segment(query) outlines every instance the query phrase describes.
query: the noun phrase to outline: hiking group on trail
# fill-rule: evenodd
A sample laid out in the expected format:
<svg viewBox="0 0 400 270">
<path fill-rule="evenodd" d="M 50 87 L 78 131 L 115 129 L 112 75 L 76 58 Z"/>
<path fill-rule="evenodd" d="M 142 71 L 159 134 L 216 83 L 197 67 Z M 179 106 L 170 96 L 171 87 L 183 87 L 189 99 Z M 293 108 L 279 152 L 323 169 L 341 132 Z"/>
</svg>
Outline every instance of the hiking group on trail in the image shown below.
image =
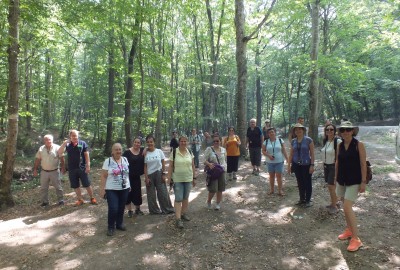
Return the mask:
<svg viewBox="0 0 400 270">
<path fill-rule="evenodd" d="M 133 146 L 125 151 L 120 143 L 115 143 L 112 147 L 111 156 L 104 160 L 101 173 L 100 196 L 108 201 L 108 219 L 107 236 L 114 235 L 115 229 L 124 231 L 127 229 L 123 221 L 126 208 L 128 218 L 145 214 L 142 210 L 141 176 L 144 176 L 149 214 L 153 215 L 164 214 L 175 214 L 176 228 L 183 229 L 185 221 L 191 221 L 188 212 L 191 188 L 195 187 L 200 163 L 200 150 L 204 149 L 204 163 L 208 196 L 205 206 L 209 209 L 221 210 L 222 195 L 226 188 L 226 181 L 237 180 L 241 140 L 235 133 L 234 126 L 227 129 L 228 136 L 222 138 L 218 132 L 197 134 L 196 129 L 192 128 L 190 136 L 178 135 L 177 130 L 173 131 L 170 146 L 169 165 L 167 170 L 165 154 L 162 150 L 155 147 L 155 137 L 151 134 L 146 137 L 146 147 L 142 146 L 142 138 L 138 137 L 133 140 Z M 324 175 L 331 201 L 326 210 L 331 214 L 338 213 L 338 200 L 342 201 L 346 224 L 344 232 L 337 237 L 341 240 L 350 239 L 347 251 L 356 251 L 363 245 L 358 235 L 357 220 L 352 207 L 359 193 L 364 193 L 367 181 L 366 154 L 364 144 L 355 138 L 359 129 L 348 121 L 343 121 L 338 129 L 334 124 L 327 122 L 324 128 L 323 146 L 321 150 L 324 169 Z M 308 208 L 312 206 L 312 175 L 315 167 L 314 144 L 313 140 L 307 136 L 303 118 L 299 116 L 299 121 L 290 129 L 290 151 L 287 155 L 284 140 L 277 136 L 275 127 L 270 126 L 270 120 L 266 121 L 263 130 L 256 126 L 256 119 L 250 119 L 246 137 L 246 148 L 249 152 L 253 176 L 259 176 L 261 164 L 261 155 L 265 156 L 266 163 L 265 168 L 269 175 L 269 196 L 275 193 L 275 178 L 278 186 L 278 195 L 285 196 L 282 177 L 286 160 L 288 173 L 295 173 L 300 198 L 295 206 Z M 92 204 L 97 205 L 89 177 L 90 167 L 88 144 L 79 138 L 79 132 L 71 129 L 68 139 L 60 146 L 53 143 L 53 137 L 50 133 L 44 136 L 44 145 L 40 147 L 36 155 L 34 166 L 34 176 L 38 176 L 38 167 L 41 166 L 40 179 L 41 207 L 49 206 L 48 191 L 50 183 L 55 188 L 59 205 L 64 205 L 63 191 L 61 183 L 61 173 L 68 171 L 70 186 L 75 191 L 77 199 L 74 206 L 80 206 L 85 203 L 81 190 L 81 186 L 85 188 Z M 173 188 L 175 196 L 174 206 L 172 205 L 167 185 Z M 216 194 L 216 199 L 214 207 L 211 202 Z M 68 154 L 64 163 L 64 152 Z"/>
</svg>

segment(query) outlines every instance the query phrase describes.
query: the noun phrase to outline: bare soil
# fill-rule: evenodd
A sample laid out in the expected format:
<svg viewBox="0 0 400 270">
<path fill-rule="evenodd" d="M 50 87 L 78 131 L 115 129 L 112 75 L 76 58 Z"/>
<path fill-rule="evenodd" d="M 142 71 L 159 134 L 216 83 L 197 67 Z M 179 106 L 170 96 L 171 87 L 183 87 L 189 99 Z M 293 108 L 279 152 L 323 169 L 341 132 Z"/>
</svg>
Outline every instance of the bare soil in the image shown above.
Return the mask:
<svg viewBox="0 0 400 270">
<path fill-rule="evenodd" d="M 0 269 L 400 269 L 400 167 L 394 163 L 394 146 L 395 126 L 369 127 L 360 127 L 359 138 L 366 143 L 368 159 L 373 163 L 374 177 L 366 193 L 360 196 L 354 208 L 359 221 L 360 235 L 365 247 L 354 253 L 346 252 L 348 241 L 336 240 L 345 226 L 343 211 L 333 215 L 328 214 L 325 207 L 329 202 L 329 195 L 323 179 L 322 166 L 318 165 L 313 178 L 313 207 L 305 209 L 293 206 L 298 199 L 296 181 L 292 175 L 285 175 L 284 183 L 286 196 L 268 195 L 268 177 L 266 173 L 255 176 L 251 175 L 250 163 L 242 160 L 238 180 L 228 184 L 220 211 L 208 210 L 205 203 L 207 194 L 204 178 L 204 173 L 200 172 L 197 186 L 191 191 L 189 215 L 193 219 L 185 224 L 183 231 L 175 228 L 174 215 L 160 216 L 147 215 L 125 218 L 127 232 L 117 231 L 113 237 L 106 236 L 107 213 L 107 202 L 99 199 L 97 207 L 88 203 L 81 207 L 73 207 L 75 194 L 69 187 L 68 179 L 64 175 L 64 188 L 67 205 L 61 207 L 54 205 L 44 209 L 39 206 L 39 188 L 14 192 L 16 206 L 0 213 Z M 98 194 L 100 168 L 93 168 L 91 175 L 95 193 Z M 143 189 L 144 198 L 143 211 L 147 212 L 146 196 Z M 50 189 L 51 198 L 55 205 L 55 191 Z M 320 153 L 318 148 L 315 155 L 319 161 Z"/>
</svg>

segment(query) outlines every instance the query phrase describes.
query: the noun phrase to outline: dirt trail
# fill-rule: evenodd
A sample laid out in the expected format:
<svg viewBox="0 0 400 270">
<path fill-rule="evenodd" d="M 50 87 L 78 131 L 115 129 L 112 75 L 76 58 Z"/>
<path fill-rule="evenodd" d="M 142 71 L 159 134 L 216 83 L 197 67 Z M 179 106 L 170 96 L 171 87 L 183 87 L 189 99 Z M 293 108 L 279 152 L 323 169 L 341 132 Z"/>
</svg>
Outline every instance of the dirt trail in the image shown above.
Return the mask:
<svg viewBox="0 0 400 270">
<path fill-rule="evenodd" d="M 268 196 L 267 173 L 262 173 L 257 177 L 251 175 L 248 161 L 241 163 L 238 181 L 228 183 L 220 211 L 208 210 L 205 206 L 207 192 L 202 173 L 198 180 L 198 185 L 192 190 L 189 214 L 192 220 L 186 223 L 183 230 L 175 229 L 173 216 L 154 216 L 148 215 L 125 219 L 128 231 L 124 232 L 117 231 L 114 237 L 106 237 L 107 205 L 102 199 L 97 206 L 86 204 L 78 209 L 69 205 L 62 207 L 52 206 L 45 210 L 38 206 L 39 189 L 16 193 L 17 206 L 0 214 L 0 269 L 400 269 L 400 168 L 393 163 L 394 149 L 391 127 L 368 127 L 360 130 L 360 137 L 367 145 L 368 157 L 374 165 L 375 175 L 367 193 L 360 196 L 355 208 L 360 224 L 360 236 L 364 243 L 364 248 L 356 253 L 346 252 L 347 241 L 338 241 L 337 236 L 345 226 L 343 211 L 336 215 L 329 215 L 325 209 L 329 196 L 322 177 L 322 166 L 318 165 L 313 182 L 313 207 L 306 209 L 293 207 L 298 198 L 296 182 L 293 176 L 285 175 L 285 197 Z M 66 180 L 64 184 L 67 201 L 72 204 L 75 197 Z M 96 195 L 98 193 L 99 169 L 91 173 Z M 145 202 L 142 208 L 146 213 L 147 207 Z M 54 196 L 54 189 L 49 192 Z M 316 157 L 320 155 L 317 148 Z"/>
</svg>

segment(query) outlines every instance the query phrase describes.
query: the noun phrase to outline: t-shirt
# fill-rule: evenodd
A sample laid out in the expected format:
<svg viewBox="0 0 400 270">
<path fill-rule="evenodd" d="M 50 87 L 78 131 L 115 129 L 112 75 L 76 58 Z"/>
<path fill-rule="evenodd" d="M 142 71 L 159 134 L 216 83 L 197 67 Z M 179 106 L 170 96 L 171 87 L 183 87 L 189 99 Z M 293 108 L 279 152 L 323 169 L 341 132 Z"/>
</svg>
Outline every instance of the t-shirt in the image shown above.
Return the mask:
<svg viewBox="0 0 400 270">
<path fill-rule="evenodd" d="M 322 161 L 326 164 L 334 164 L 335 162 L 335 156 L 336 152 L 334 148 L 334 142 L 335 138 L 331 141 L 327 141 L 321 150 L 322 156 Z M 341 139 L 337 138 L 337 145 L 339 145 L 342 141 Z"/>
<path fill-rule="evenodd" d="M 136 175 L 140 175 L 144 174 L 144 156 L 142 155 L 143 151 L 143 148 L 141 148 L 139 153 L 138 155 L 134 155 L 130 149 L 126 150 L 123 154 L 123 156 L 127 158 L 129 165 L 129 173 L 130 177 Z"/>
<path fill-rule="evenodd" d="M 52 145 L 49 151 L 44 144 L 41 146 L 36 154 L 36 158 L 40 159 L 41 161 L 41 166 L 43 170 L 54 170 L 59 168 L 59 158 L 57 150 L 58 151 L 60 147 L 60 146 L 56 144 L 52 144 Z"/>
<path fill-rule="evenodd" d="M 71 170 L 80 168 L 84 170 L 86 166 L 86 161 L 84 155 L 84 153 L 88 151 L 88 147 L 85 141 L 79 140 L 77 145 L 73 145 L 72 143 L 67 144 L 66 149 L 66 151 L 68 155 L 68 169 Z"/>
<path fill-rule="evenodd" d="M 261 148 L 262 144 L 261 138 L 262 136 L 262 132 L 260 128 L 258 127 L 256 127 L 253 129 L 252 130 L 250 126 L 247 130 L 247 136 L 249 143 L 249 148 Z"/>
<path fill-rule="evenodd" d="M 146 155 L 144 161 L 146 163 L 147 167 L 147 175 L 151 174 L 162 169 L 162 160 L 166 159 L 165 158 L 165 156 L 162 150 L 158 149 L 155 149 L 155 150 L 151 152 L 152 151 L 147 150 Z"/>
<path fill-rule="evenodd" d="M 310 165 L 311 161 L 310 151 L 310 147 L 309 146 L 313 141 L 310 137 L 306 136 L 304 136 L 301 142 L 298 142 L 297 138 L 292 140 L 293 156 L 292 162 L 301 165 Z"/>
<path fill-rule="evenodd" d="M 230 138 L 229 136 L 225 138 L 225 142 L 226 146 L 227 156 L 240 156 L 240 149 L 238 144 L 236 143 L 239 142 L 240 142 L 240 138 L 236 135 L 234 135 L 234 138 Z"/>
<path fill-rule="evenodd" d="M 103 164 L 102 169 L 107 171 L 108 173 L 106 181 L 105 189 L 108 190 L 121 190 L 130 188 L 129 175 L 129 164 L 126 158 L 125 157 L 121 157 L 121 164 L 119 164 L 111 157 L 105 160 Z M 125 185 L 123 188 L 123 184 Z"/>
<path fill-rule="evenodd" d="M 282 139 L 280 138 L 276 138 L 275 141 L 271 141 L 270 139 L 266 140 L 263 144 L 266 146 L 267 153 L 274 156 L 274 159 L 272 160 L 268 158 L 270 157 L 266 157 L 266 161 L 269 163 L 280 163 L 284 162 L 284 157 L 282 151 L 282 144 L 284 143 Z"/>
<path fill-rule="evenodd" d="M 194 157 L 186 148 L 186 154 L 182 155 L 178 148 L 174 150 L 176 152 L 175 157 L 175 161 L 173 157 L 173 152 L 171 152 L 169 159 L 174 162 L 174 167 L 173 171 L 172 178 L 175 182 L 192 182 L 193 178 L 192 161 Z"/>
</svg>

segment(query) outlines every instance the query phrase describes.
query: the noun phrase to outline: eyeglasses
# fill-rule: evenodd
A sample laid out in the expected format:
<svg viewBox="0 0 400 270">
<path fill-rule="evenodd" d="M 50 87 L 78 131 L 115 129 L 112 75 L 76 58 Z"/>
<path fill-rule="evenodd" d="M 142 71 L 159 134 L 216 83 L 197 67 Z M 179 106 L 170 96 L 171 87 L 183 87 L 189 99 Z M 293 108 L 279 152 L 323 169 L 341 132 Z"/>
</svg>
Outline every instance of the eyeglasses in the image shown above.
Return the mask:
<svg viewBox="0 0 400 270">
<path fill-rule="evenodd" d="M 215 143 L 219 143 L 221 141 L 217 140 L 212 141 Z"/>
<path fill-rule="evenodd" d="M 342 132 L 350 132 L 354 129 L 352 128 L 340 128 L 339 131 Z"/>
<path fill-rule="evenodd" d="M 329 128 L 325 129 L 325 131 L 334 131 L 334 129 L 332 128 Z"/>
</svg>

